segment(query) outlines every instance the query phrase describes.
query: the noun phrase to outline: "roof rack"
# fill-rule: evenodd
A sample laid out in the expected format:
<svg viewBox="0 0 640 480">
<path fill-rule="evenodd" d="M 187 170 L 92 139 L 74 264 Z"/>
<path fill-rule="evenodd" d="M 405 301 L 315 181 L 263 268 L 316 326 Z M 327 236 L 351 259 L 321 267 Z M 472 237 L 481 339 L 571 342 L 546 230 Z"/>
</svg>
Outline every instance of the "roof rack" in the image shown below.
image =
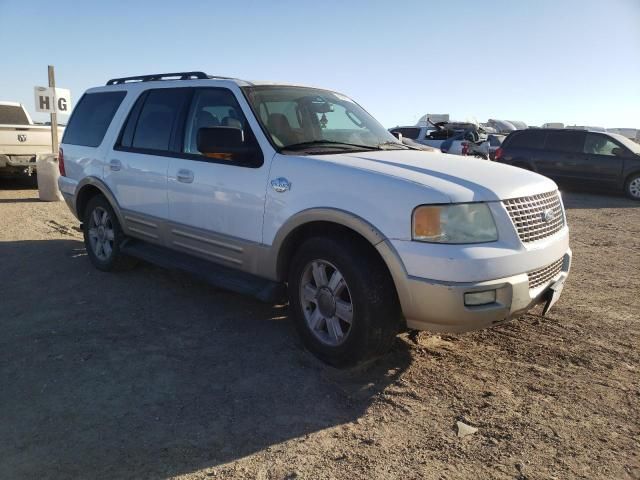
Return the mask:
<svg viewBox="0 0 640 480">
<path fill-rule="evenodd" d="M 142 82 L 164 80 L 183 80 L 198 79 L 221 78 L 225 77 L 213 77 L 209 76 L 203 72 L 195 71 L 190 72 L 182 72 L 158 74 L 145 75 L 111 79 L 105 85 L 117 85 L 132 82 Z"/>
</svg>

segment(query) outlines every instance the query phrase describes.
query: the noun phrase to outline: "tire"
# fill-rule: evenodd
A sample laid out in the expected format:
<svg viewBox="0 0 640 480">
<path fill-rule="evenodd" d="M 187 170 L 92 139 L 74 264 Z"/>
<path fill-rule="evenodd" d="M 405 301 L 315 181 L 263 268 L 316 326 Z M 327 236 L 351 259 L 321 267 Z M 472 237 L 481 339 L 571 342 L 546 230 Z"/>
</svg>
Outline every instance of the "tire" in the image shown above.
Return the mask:
<svg viewBox="0 0 640 480">
<path fill-rule="evenodd" d="M 637 173 L 630 176 L 625 183 L 625 194 L 630 198 L 637 201 L 640 201 L 640 173 Z"/>
<path fill-rule="evenodd" d="M 400 328 L 401 312 L 394 284 L 386 268 L 372 250 L 371 246 L 355 239 L 336 239 L 328 237 L 314 237 L 305 241 L 296 252 L 292 260 L 288 278 L 289 304 L 295 326 L 306 348 L 324 362 L 337 367 L 349 366 L 387 352 Z M 340 276 L 345 282 L 337 282 Z"/>
<path fill-rule="evenodd" d="M 90 199 L 85 209 L 85 213 L 83 217 L 83 227 L 84 241 L 88 256 L 93 265 L 98 269 L 105 272 L 129 269 L 135 264 L 135 260 L 121 253 L 120 248 L 125 237 L 116 215 L 113 209 L 105 197 L 101 195 L 97 195 Z"/>
</svg>

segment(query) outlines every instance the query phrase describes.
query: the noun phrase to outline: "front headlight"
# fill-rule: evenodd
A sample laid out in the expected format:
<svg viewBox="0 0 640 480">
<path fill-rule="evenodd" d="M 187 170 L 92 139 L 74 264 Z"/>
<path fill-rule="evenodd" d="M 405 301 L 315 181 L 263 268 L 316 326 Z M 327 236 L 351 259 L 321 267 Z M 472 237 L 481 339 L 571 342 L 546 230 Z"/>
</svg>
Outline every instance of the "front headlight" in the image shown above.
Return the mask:
<svg viewBox="0 0 640 480">
<path fill-rule="evenodd" d="M 427 205 L 418 207 L 413 211 L 412 228 L 412 236 L 413 240 L 428 242 L 457 244 L 491 242 L 498 239 L 497 229 L 489 207 L 483 203 L 470 203 L 466 204 L 437 205 L 431 206 Z"/>
</svg>

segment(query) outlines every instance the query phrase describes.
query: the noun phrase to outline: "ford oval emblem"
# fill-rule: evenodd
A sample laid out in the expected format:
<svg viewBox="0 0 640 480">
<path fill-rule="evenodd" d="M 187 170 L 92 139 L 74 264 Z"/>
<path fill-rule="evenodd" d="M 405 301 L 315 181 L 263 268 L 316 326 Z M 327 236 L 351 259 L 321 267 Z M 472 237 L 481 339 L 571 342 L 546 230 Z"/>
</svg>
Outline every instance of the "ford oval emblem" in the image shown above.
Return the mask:
<svg viewBox="0 0 640 480">
<path fill-rule="evenodd" d="M 556 215 L 554 210 L 552 209 L 548 209 L 543 212 L 542 216 L 542 220 L 547 223 L 550 222 L 555 219 Z"/>
</svg>

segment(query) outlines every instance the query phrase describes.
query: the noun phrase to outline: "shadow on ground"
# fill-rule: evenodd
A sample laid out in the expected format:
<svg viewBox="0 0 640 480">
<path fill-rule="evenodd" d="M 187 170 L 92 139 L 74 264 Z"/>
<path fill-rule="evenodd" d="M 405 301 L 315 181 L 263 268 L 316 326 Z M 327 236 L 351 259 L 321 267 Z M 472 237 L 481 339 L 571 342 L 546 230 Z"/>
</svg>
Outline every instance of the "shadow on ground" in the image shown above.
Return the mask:
<svg viewBox="0 0 640 480">
<path fill-rule="evenodd" d="M 134 478 L 165 477 L 228 462 L 293 438 L 303 441 L 307 434 L 359 418 L 379 392 L 401 375 L 412 361 L 408 345 L 400 338 L 390 354 L 357 371 L 339 371 L 323 365 L 302 349 L 288 324 L 286 307 L 268 306 L 244 297 L 217 290 L 182 274 L 141 265 L 132 271 L 114 274 L 100 273 L 90 266 L 81 242 L 74 240 L 0 242 L 0 276 L 3 280 L 0 324 L 0 478 Z"/>
<path fill-rule="evenodd" d="M 4 178 L 0 177 L 0 190 L 16 190 L 33 189 L 37 190 L 38 187 L 37 182 L 37 175 L 31 176 L 22 176 L 10 178 Z"/>
</svg>

